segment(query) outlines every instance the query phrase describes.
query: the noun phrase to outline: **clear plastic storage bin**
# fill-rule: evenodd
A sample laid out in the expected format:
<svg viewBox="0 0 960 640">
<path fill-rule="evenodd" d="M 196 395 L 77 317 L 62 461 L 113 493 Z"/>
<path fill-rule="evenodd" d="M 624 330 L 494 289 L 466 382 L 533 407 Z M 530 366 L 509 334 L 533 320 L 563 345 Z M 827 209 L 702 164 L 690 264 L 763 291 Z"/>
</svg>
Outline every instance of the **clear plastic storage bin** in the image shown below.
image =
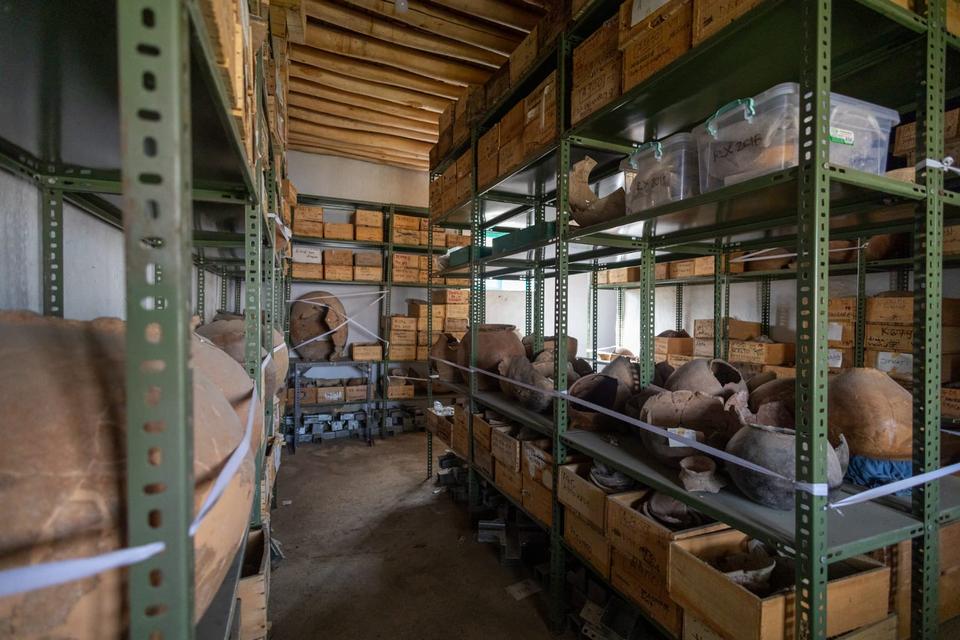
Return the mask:
<svg viewBox="0 0 960 640">
<path fill-rule="evenodd" d="M 797 165 L 799 138 L 799 84 L 783 82 L 753 97 L 732 102 L 718 110 L 708 121 L 692 130 L 698 145 L 701 192 L 705 192 Z M 885 173 L 890 133 L 893 127 L 899 123 L 899 114 L 893 110 L 831 92 L 830 117 L 830 162 L 877 175 Z"/>
<path fill-rule="evenodd" d="M 622 166 L 625 174 L 626 206 L 626 213 L 631 214 L 656 206 L 694 196 L 699 193 L 697 145 L 693 136 L 687 133 L 678 133 L 662 141 L 650 144 L 626 160 Z"/>
</svg>

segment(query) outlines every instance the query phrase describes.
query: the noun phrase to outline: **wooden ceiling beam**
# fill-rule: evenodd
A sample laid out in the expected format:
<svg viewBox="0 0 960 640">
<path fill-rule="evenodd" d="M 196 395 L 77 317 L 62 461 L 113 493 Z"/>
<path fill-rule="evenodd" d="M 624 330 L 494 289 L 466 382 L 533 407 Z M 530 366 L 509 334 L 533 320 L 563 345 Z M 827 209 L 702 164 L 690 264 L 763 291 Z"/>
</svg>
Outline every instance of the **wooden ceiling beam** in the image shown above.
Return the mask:
<svg viewBox="0 0 960 640">
<path fill-rule="evenodd" d="M 386 20 L 375 17 L 367 13 L 328 1 L 306 0 L 306 11 L 308 16 L 349 31 L 381 41 L 489 67 L 491 71 L 500 67 L 508 58 L 493 51 L 476 47 L 459 40 L 449 39 L 440 34 L 431 34 Z"/>
<path fill-rule="evenodd" d="M 457 99 L 464 92 L 462 87 L 393 68 L 371 63 L 358 59 L 341 56 L 307 46 L 294 45 L 290 51 L 290 59 L 299 62 L 354 78 L 405 88 L 453 100 Z"/>
<path fill-rule="evenodd" d="M 470 84 L 482 84 L 491 73 L 491 69 L 449 59 L 442 56 L 432 55 L 418 50 L 391 44 L 375 39 L 339 31 L 311 21 L 307 26 L 306 44 L 316 48 L 338 54 L 383 64 L 416 73 L 438 80 L 462 86 Z"/>
<path fill-rule="evenodd" d="M 542 15 L 534 9 L 514 5 L 503 0 L 432 0 L 436 4 L 499 24 L 520 29 L 526 32 L 532 31 Z"/>
<path fill-rule="evenodd" d="M 288 106 L 301 107 L 320 114 L 327 114 L 359 121 L 371 123 L 422 134 L 432 135 L 433 139 L 437 139 L 438 125 L 389 115 L 376 110 L 355 106 L 299 93 L 295 91 L 289 91 L 287 98 Z"/>
<path fill-rule="evenodd" d="M 431 143 L 407 139 L 387 134 L 359 131 L 324 125 L 313 124 L 293 117 L 289 117 L 289 126 L 295 131 L 346 143 L 361 145 L 383 150 L 395 150 L 428 157 Z"/>
<path fill-rule="evenodd" d="M 375 123 L 364 120 L 360 120 L 318 112 L 308 108 L 290 105 L 288 109 L 288 117 L 294 118 L 314 124 L 335 127 L 357 131 L 361 131 L 384 134 L 412 140 L 416 140 L 435 144 L 438 138 L 437 133 L 428 133 L 413 131 Z"/>
<path fill-rule="evenodd" d="M 436 128 L 439 121 L 439 114 L 434 111 L 403 106 L 396 103 L 373 98 L 368 95 L 349 92 L 327 86 L 305 79 L 291 76 L 288 86 L 289 91 L 304 94 L 316 98 L 370 110 L 426 124 Z"/>
<path fill-rule="evenodd" d="M 505 29 L 500 26 L 487 25 L 480 21 L 449 11 L 438 6 L 425 4 L 416 0 L 407 0 L 407 11 L 397 11 L 395 0 L 345 0 L 349 4 L 376 12 L 387 17 L 436 34 L 498 53 L 505 57 L 510 55 L 523 36 L 523 32 Z"/>
<path fill-rule="evenodd" d="M 292 63 L 289 70 L 291 76 L 302 78 L 330 87 L 344 91 L 365 95 L 417 109 L 424 109 L 439 113 L 443 111 L 450 102 L 442 98 L 418 92 L 366 81 L 330 72 L 325 70 L 300 63 Z"/>
<path fill-rule="evenodd" d="M 288 144 L 288 149 L 314 154 L 339 157 L 395 167 L 408 170 L 419 171 L 428 171 L 428 162 L 405 162 L 397 160 L 388 160 L 373 153 L 367 153 L 355 151 L 348 151 L 323 145 L 303 143 Z"/>
<path fill-rule="evenodd" d="M 378 156 L 406 162 L 420 162 L 429 160 L 428 156 L 414 154 L 356 143 L 349 143 L 338 140 L 334 140 L 321 135 L 296 131 L 290 133 L 289 141 L 304 144 L 315 144 L 373 154 Z"/>
</svg>

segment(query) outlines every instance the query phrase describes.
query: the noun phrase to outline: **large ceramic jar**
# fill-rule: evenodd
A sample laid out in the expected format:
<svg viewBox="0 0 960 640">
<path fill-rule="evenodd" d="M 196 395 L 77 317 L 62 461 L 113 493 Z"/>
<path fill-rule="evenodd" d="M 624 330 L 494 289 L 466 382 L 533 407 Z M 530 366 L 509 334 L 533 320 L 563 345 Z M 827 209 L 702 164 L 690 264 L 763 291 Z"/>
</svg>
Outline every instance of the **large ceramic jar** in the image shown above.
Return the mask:
<svg viewBox="0 0 960 640">
<path fill-rule="evenodd" d="M 847 439 L 852 454 L 882 459 L 909 459 L 912 454 L 912 395 L 886 374 L 876 369 L 868 368 L 852 368 L 830 378 L 828 392 L 828 422 L 831 441 L 836 442 L 841 434 Z"/>
<path fill-rule="evenodd" d="M 348 337 L 347 315 L 342 304 L 336 296 L 323 291 L 313 291 L 299 297 L 290 309 L 290 340 L 295 350 L 304 360 L 313 361 L 335 360 L 340 359 Z"/>
<path fill-rule="evenodd" d="M 499 375 L 499 363 L 503 360 L 517 356 L 525 357 L 525 349 L 516 332 L 516 326 L 507 324 L 483 324 L 478 327 L 477 334 L 478 352 L 476 362 L 476 367 Z M 463 367 L 469 367 L 471 354 L 470 328 L 464 336 L 458 348 L 458 364 Z M 478 374 L 478 388 L 485 390 L 496 390 L 500 389 L 498 380 L 489 376 Z M 461 376 L 465 381 L 469 380 L 469 373 L 460 369 Z"/>
</svg>

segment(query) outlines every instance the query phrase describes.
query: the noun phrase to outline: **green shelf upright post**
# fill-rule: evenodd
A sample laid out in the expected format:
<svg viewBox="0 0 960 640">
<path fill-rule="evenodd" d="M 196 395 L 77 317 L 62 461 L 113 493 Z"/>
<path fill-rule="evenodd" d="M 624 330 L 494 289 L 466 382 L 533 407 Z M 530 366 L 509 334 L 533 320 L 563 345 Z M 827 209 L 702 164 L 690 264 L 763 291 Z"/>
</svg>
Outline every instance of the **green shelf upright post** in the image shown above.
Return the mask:
<svg viewBox="0 0 960 640">
<path fill-rule="evenodd" d="M 233 282 L 234 289 L 233 294 L 234 292 L 234 304 L 233 313 L 239 315 L 241 312 L 241 279 L 236 277 L 232 278 Z"/>
<path fill-rule="evenodd" d="M 598 370 L 599 366 L 597 361 L 599 360 L 598 351 L 598 306 L 599 298 L 598 279 L 599 261 L 594 259 L 590 277 L 590 301 L 591 315 L 590 334 L 591 340 L 592 366 L 594 371 Z"/>
<path fill-rule="evenodd" d="M 640 304 L 640 347 L 639 351 L 640 363 L 640 381 L 643 386 L 651 384 L 654 377 L 654 361 L 655 351 L 654 347 L 655 307 L 655 255 L 652 245 L 652 240 L 648 231 L 641 247 L 642 262 L 640 267 L 641 273 L 639 306 Z"/>
<path fill-rule="evenodd" d="M 225 267 L 221 267 L 219 271 L 220 282 L 219 285 L 219 300 L 218 311 L 225 312 L 228 310 L 227 301 L 228 303 L 228 279 L 226 269 Z"/>
<path fill-rule="evenodd" d="M 925 187 L 926 196 L 916 209 L 913 233 L 914 283 L 913 403 L 913 475 L 935 471 L 940 465 L 940 418 L 943 230 L 943 205 L 944 173 L 940 170 L 918 165 L 916 182 Z M 923 533 L 912 540 L 911 623 L 911 638 L 931 638 L 939 635 L 939 531 L 940 489 L 939 480 L 920 484 L 912 490 L 912 513 L 923 525 Z M 928 27 L 924 35 L 924 50 L 921 62 L 923 83 L 918 100 L 916 143 L 918 158 L 941 160 L 944 155 L 943 129 L 944 125 L 946 51 L 945 46 L 946 0 L 927 0 L 924 7 Z"/>
<path fill-rule="evenodd" d="M 261 328 L 263 245 L 262 217 L 259 205 L 246 204 L 244 209 L 245 227 L 245 303 L 244 312 L 245 334 L 245 368 L 253 380 L 259 394 L 265 404 L 270 400 L 262 397 L 264 387 L 261 371 L 261 352 L 263 345 L 263 336 Z M 260 437 L 261 445 L 256 454 L 254 497 L 251 525 L 256 527 L 261 525 L 261 489 L 259 480 L 262 476 L 263 460 L 263 438 Z"/>
<path fill-rule="evenodd" d="M 387 266 L 387 282 L 380 305 L 381 309 L 381 315 L 390 315 L 392 302 L 393 264 L 394 251 L 393 232 L 396 214 L 395 207 L 392 203 L 387 210 L 390 227 L 387 242 L 387 252 L 386 256 Z M 390 349 L 388 341 L 384 350 L 381 372 L 381 381 L 383 398 L 387 398 L 389 381 L 389 369 Z M 380 414 L 380 438 L 386 438 L 388 406 L 383 404 L 379 406 Z M 432 333 L 432 301 L 429 291 L 430 282 L 428 278 L 428 310 L 427 319 L 428 331 Z M 432 244 L 432 230 L 430 230 L 430 240 Z M 432 446 L 428 452 L 432 454 Z M 433 464 L 431 459 L 428 466 Z"/>
<path fill-rule="evenodd" d="M 765 336 L 769 336 L 771 324 L 771 280 L 767 275 L 760 279 L 761 317 L 761 334 Z"/>
<path fill-rule="evenodd" d="M 866 257 L 865 252 L 862 248 L 857 250 L 857 272 L 854 349 L 854 367 L 864 367 L 865 313 L 866 285 Z M 864 238 L 857 238 L 858 247 L 864 247 Z"/>
<path fill-rule="evenodd" d="M 126 509 L 128 547 L 163 542 L 163 552 L 128 568 L 129 638 L 194 638 L 194 553 L 189 531 L 194 508 L 192 394 L 190 359 L 191 271 L 192 236 L 189 29 L 186 5 L 178 0 L 132 0 L 117 3 L 118 44 L 124 225 L 127 332 L 126 337 L 126 456 L 127 464 Z M 157 268 L 165 273 L 162 282 L 156 280 Z"/>
<path fill-rule="evenodd" d="M 615 341 L 617 347 L 623 347 L 624 339 L 623 333 L 625 317 L 625 289 L 621 286 L 616 287 L 616 309 L 615 332 Z"/>
<path fill-rule="evenodd" d="M 682 283 L 678 283 L 675 287 L 675 330 L 679 332 L 683 330 L 683 311 L 684 287 Z"/>
<path fill-rule="evenodd" d="M 206 305 L 205 296 L 205 262 L 203 252 L 201 249 L 199 253 L 197 272 L 197 291 L 196 312 L 202 325 L 205 321 L 205 309 Z"/>
<path fill-rule="evenodd" d="M 485 236 L 482 227 L 481 199 L 477 194 L 476 147 L 477 130 L 474 126 L 471 130 L 471 147 L 473 172 L 472 177 L 470 207 L 471 246 L 470 267 L 469 331 L 470 349 L 469 366 L 471 370 L 469 377 L 469 398 L 467 415 L 469 435 L 468 453 L 471 457 L 468 469 L 468 503 L 471 510 L 475 509 L 479 503 L 479 480 L 472 460 L 473 444 L 472 431 L 473 415 L 477 408 L 474 401 L 478 390 L 478 374 L 472 370 L 477 365 L 478 343 L 478 332 L 484 317 L 484 266 L 478 262 L 484 242 Z"/>
<path fill-rule="evenodd" d="M 433 214 L 432 210 L 429 214 L 428 233 L 428 258 L 427 297 L 428 305 L 427 322 L 429 342 L 433 343 L 433 325 L 432 314 L 433 306 L 434 246 L 433 239 L 434 227 Z M 426 475 L 428 479 L 432 477 L 433 457 L 433 434 L 428 430 L 426 431 L 427 461 Z M 433 407 L 433 377 L 434 363 L 428 359 L 427 372 L 427 391 L 428 409 Z"/>
<path fill-rule="evenodd" d="M 44 315 L 63 317 L 63 197 L 62 190 L 41 187 L 40 192 L 41 248 L 42 254 L 43 296 L 42 307 Z"/>
<path fill-rule="evenodd" d="M 543 350 L 544 343 L 545 321 L 544 306 L 545 302 L 544 290 L 545 284 L 545 275 L 543 265 L 544 253 L 542 248 L 535 249 L 534 272 L 533 327 L 533 353 L 538 353 Z M 545 219 L 545 211 L 544 198 L 541 185 L 537 184 L 534 208 L 534 223 L 541 227 Z"/>
<path fill-rule="evenodd" d="M 800 96 L 800 115 L 801 123 L 799 145 L 797 260 L 796 437 L 796 479 L 808 489 L 795 491 L 796 585 L 796 606 L 795 625 L 797 638 L 826 638 L 827 530 L 827 423 L 827 316 L 829 220 L 829 178 L 826 168 L 829 161 L 829 118 L 831 63 L 831 2 L 803 3 Z"/>
<path fill-rule="evenodd" d="M 726 323 L 723 320 L 723 296 L 724 288 L 722 242 L 718 239 L 716 242 L 716 249 L 714 257 L 713 300 L 713 316 L 714 320 L 713 343 L 714 358 L 723 358 L 723 346 Z"/>
</svg>

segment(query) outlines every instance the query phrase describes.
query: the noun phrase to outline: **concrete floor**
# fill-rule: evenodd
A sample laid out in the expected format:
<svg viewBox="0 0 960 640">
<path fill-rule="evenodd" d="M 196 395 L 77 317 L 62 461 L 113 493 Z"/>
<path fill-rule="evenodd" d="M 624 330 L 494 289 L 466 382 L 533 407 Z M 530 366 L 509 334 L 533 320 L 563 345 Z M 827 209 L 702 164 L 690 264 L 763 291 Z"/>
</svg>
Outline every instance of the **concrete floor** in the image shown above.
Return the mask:
<svg viewBox="0 0 960 640">
<path fill-rule="evenodd" d="M 372 449 L 354 440 L 299 447 L 296 456 L 286 456 L 280 469 L 277 488 L 278 506 L 272 514 L 273 536 L 281 542 L 286 558 L 272 575 L 269 608 L 272 640 L 304 640 L 314 638 L 337 640 L 409 639 L 426 640 L 454 638 L 461 640 L 547 640 L 553 638 L 546 626 L 542 599 L 537 594 L 517 602 L 504 588 L 527 577 L 526 572 L 500 566 L 495 548 L 477 543 L 464 505 L 455 504 L 446 493 L 434 494 L 434 482 L 425 480 L 425 434 L 412 433 L 377 441 Z"/>
</svg>

